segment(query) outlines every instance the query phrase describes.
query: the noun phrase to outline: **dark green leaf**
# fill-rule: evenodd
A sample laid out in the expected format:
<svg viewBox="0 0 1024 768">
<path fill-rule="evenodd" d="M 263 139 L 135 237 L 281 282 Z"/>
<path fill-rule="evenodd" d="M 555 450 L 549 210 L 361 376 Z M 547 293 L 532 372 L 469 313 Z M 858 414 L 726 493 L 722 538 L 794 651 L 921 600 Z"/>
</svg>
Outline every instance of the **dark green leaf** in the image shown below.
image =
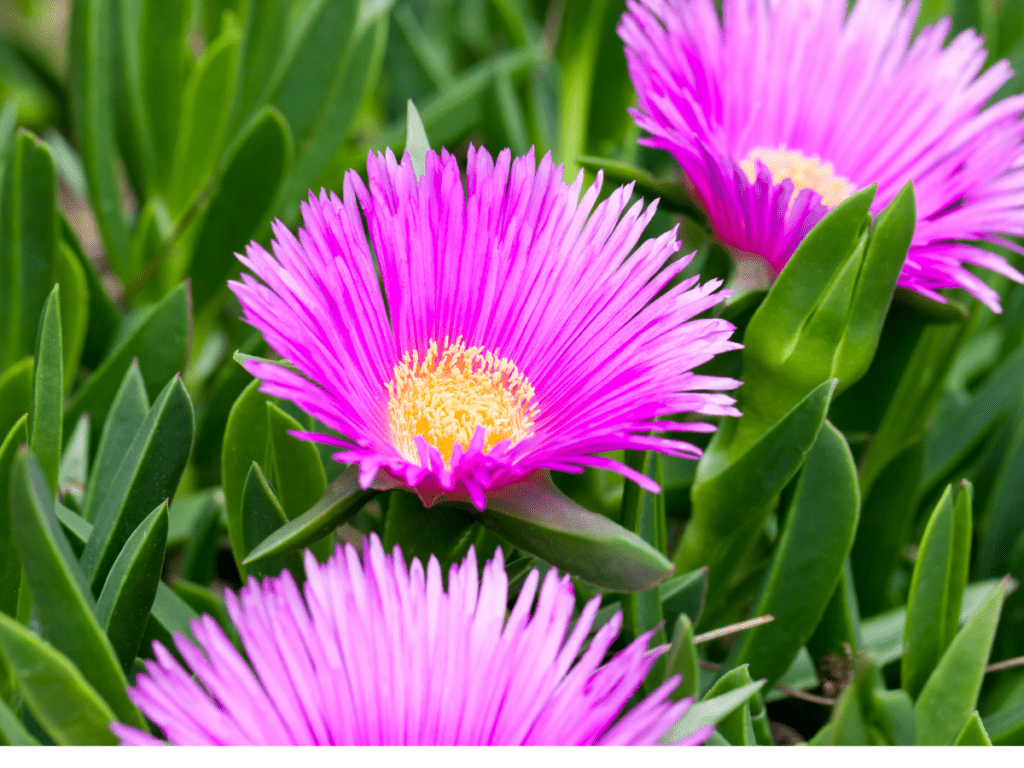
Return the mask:
<svg viewBox="0 0 1024 768">
<path fill-rule="evenodd" d="M 974 711 L 954 741 L 954 746 L 992 746 L 993 744 L 985 729 L 978 712 Z"/>
<path fill-rule="evenodd" d="M 1011 542 L 1016 541 L 1024 531 L 1024 521 L 1021 514 L 1020 502 L 1024 477 L 1024 419 L 1015 429 L 988 497 L 984 515 L 980 549 L 977 556 L 976 573 L 979 577 L 996 577 L 1006 572 L 1010 566 Z"/>
<path fill-rule="evenodd" d="M 915 706 L 917 738 L 920 745 L 944 746 L 950 744 L 975 709 L 996 629 L 1007 585 L 1006 579 L 995 588 L 982 606 L 957 634 L 922 689 Z"/>
<path fill-rule="evenodd" d="M 92 531 L 92 526 L 75 512 L 58 502 L 55 505 L 55 515 L 61 526 L 70 546 L 76 557 L 80 557 L 82 551 Z"/>
<path fill-rule="evenodd" d="M 131 535 L 112 566 L 97 602 L 97 618 L 103 626 L 125 672 L 129 672 L 139 649 L 163 569 L 168 521 L 168 507 L 166 501 L 150 513 Z"/>
<path fill-rule="evenodd" d="M 956 634 L 962 599 L 967 580 L 971 538 L 971 516 L 970 485 L 961 488 L 955 504 L 951 488 L 947 487 L 931 515 L 921 541 L 914 567 L 907 604 L 907 620 L 901 671 L 901 687 L 913 696 L 918 695 Z"/>
<path fill-rule="evenodd" d="M 33 375 L 33 359 L 29 357 L 22 360 L 5 370 L 0 377 L 0 433 L 6 435 L 18 420 L 29 411 L 31 406 Z"/>
<path fill-rule="evenodd" d="M 942 324 L 947 323 L 964 323 L 968 318 L 968 312 L 961 303 L 952 300 L 942 303 L 926 297 L 916 291 L 898 286 L 894 294 L 894 301 L 904 305 L 911 309 L 928 323 Z"/>
<path fill-rule="evenodd" d="M 127 262 L 129 246 L 129 231 L 121 205 L 113 106 L 115 41 L 114 5 L 106 0 L 84 0 L 74 3 L 70 26 L 70 44 L 69 87 L 76 141 L 86 170 L 91 201 L 104 242 L 108 259 L 116 272 L 123 275 Z"/>
<path fill-rule="evenodd" d="M 751 616 L 772 615 L 775 620 L 747 631 L 732 649 L 727 667 L 748 663 L 755 674 L 773 682 L 784 673 L 813 634 L 840 579 L 844 563 L 852 545 L 859 512 L 859 499 L 855 467 L 845 438 L 827 421 L 809 452 L 777 543 L 770 568 Z"/>
<path fill-rule="evenodd" d="M 7 705 L 2 696 L 0 696 L 0 744 L 7 746 L 38 746 L 39 742 L 29 733 L 12 709 Z M 6 663 L 0 660 L 0 664 Z"/>
<path fill-rule="evenodd" d="M 617 591 L 637 591 L 652 588 L 672 574 L 672 565 L 661 553 L 637 535 L 606 518 L 583 508 L 559 491 L 547 476 L 542 482 L 518 484 L 488 495 L 488 508 L 481 514 L 481 521 L 509 543 L 597 586 Z"/>
<path fill-rule="evenodd" d="M 663 614 L 667 623 L 673 624 L 678 616 L 684 614 L 695 622 L 699 620 L 704 606 L 708 583 L 708 569 L 705 567 L 670 578 L 659 586 Z"/>
<path fill-rule="evenodd" d="M 846 647 L 853 649 L 863 648 L 863 637 L 859 607 L 853 581 L 852 569 L 848 558 L 843 567 L 842 574 L 818 625 L 807 644 L 807 648 L 814 657 L 824 656 L 830 654 L 840 657 L 844 656 Z"/>
<path fill-rule="evenodd" d="M 425 170 L 426 156 L 430 149 L 429 141 L 421 118 L 412 100 L 407 101 L 407 130 L 405 150 L 410 155 L 417 178 L 421 178 Z"/>
<path fill-rule="evenodd" d="M 327 493 L 308 511 L 279 528 L 250 552 L 242 563 L 247 565 L 309 546 L 343 524 L 377 495 L 378 491 L 360 489 L 358 482 L 358 470 L 354 468 L 347 471 L 328 486 Z"/>
<path fill-rule="evenodd" d="M 259 391 L 260 380 L 252 380 L 232 406 L 225 426 L 222 448 L 222 485 L 224 493 L 228 532 L 234 558 L 243 578 L 246 574 L 242 563 L 247 558 L 242 529 L 242 504 L 244 485 L 253 462 L 268 465 L 269 426 L 267 412 L 268 397 Z"/>
<path fill-rule="evenodd" d="M 253 462 L 245 482 L 242 497 L 241 529 L 246 553 L 250 553 L 257 545 L 288 522 L 287 516 L 257 463 Z M 296 551 L 276 558 L 269 558 L 248 567 L 249 574 L 259 577 L 264 576 L 277 576 L 283 569 L 288 569 L 300 584 L 303 580 L 303 567 L 301 554 Z"/>
<path fill-rule="evenodd" d="M 103 428 L 109 410 L 125 375 L 133 360 L 137 360 L 146 386 L 147 395 L 152 399 L 161 391 L 174 375 L 183 369 L 188 358 L 191 333 L 191 303 L 187 283 L 181 283 L 173 289 L 156 305 L 146 310 L 132 333 L 114 349 L 76 392 L 65 414 L 65 428 L 70 430 L 84 411 L 90 413 L 94 429 L 99 430 Z"/>
<path fill-rule="evenodd" d="M 144 727 L 141 715 L 128 699 L 125 690 L 127 681 L 118 663 L 115 652 L 95 617 L 95 604 L 84 577 L 55 517 L 53 498 L 40 469 L 28 449 L 20 449 L 12 466 L 11 515 L 15 539 L 34 606 L 44 636 L 60 651 L 68 656 L 111 707 L 120 719 L 136 727 Z M 16 665 L 12 663 L 12 669 L 18 674 Z"/>
<path fill-rule="evenodd" d="M 29 414 L 29 444 L 40 465 L 52 493 L 57 493 L 61 450 L 63 443 L 63 354 L 59 287 L 54 285 L 39 320 L 33 376 L 33 398 L 32 409 Z"/>
<path fill-rule="evenodd" d="M 1001 746 L 1024 745 L 1024 703 L 1019 703 L 999 710 L 985 717 L 984 722 L 985 731 L 989 734 L 993 744 Z"/>
<path fill-rule="evenodd" d="M 389 494 L 383 544 L 385 551 L 391 551 L 396 544 L 401 546 L 402 553 L 408 563 L 415 557 L 420 559 L 424 564 L 428 562 L 431 555 L 436 555 L 443 569 L 455 559 L 460 542 L 474 522 L 472 515 L 464 509 L 440 503 L 426 508 L 415 493 L 396 489 Z"/>
<path fill-rule="evenodd" d="M 174 651 L 173 635 L 178 632 L 191 639 L 190 621 L 199 618 L 199 614 L 187 603 L 178 596 L 167 584 L 159 582 L 140 650 L 140 656 L 151 657 L 151 643 L 157 640 L 169 650 Z"/>
<path fill-rule="evenodd" d="M 42 312 L 56 280 L 58 256 L 57 248 L 56 181 L 52 158 L 46 145 L 31 133 L 22 129 L 16 137 L 13 156 L 4 173 L 2 196 L 0 200 L 0 368 L 5 368 L 33 351 Z"/>
<path fill-rule="evenodd" d="M 16 615 L 22 571 L 13 532 L 10 508 L 10 490 L 11 469 L 18 448 L 27 442 L 27 415 L 23 417 L 14 425 L 0 445 L 0 612 L 13 617 Z"/>
<path fill-rule="evenodd" d="M 282 507 L 288 519 L 293 519 L 313 506 L 323 495 L 326 490 L 327 481 L 319 453 L 314 443 L 296 438 L 289 432 L 302 431 L 304 426 L 271 402 L 266 405 L 274 477 Z"/>
<path fill-rule="evenodd" d="M 119 467 L 148 413 L 150 406 L 143 379 L 137 361 L 133 360 L 114 396 L 101 436 L 82 511 L 83 518 L 93 522 Z"/>
<path fill-rule="evenodd" d="M 85 342 L 89 317 L 89 292 L 86 273 L 69 246 L 61 240 L 58 244 L 58 258 L 56 278 L 60 286 L 64 388 L 65 392 L 69 390 L 78 368 Z"/>
<path fill-rule="evenodd" d="M 198 513 L 193 517 L 180 569 L 181 577 L 202 585 L 207 585 L 212 581 L 216 573 L 221 533 L 221 520 L 222 508 L 214 496 L 206 495 Z"/>
<path fill-rule="evenodd" d="M 173 496 L 188 459 L 193 437 L 193 412 L 191 402 L 179 376 L 175 377 L 156 400 L 127 451 L 96 513 L 94 530 L 82 555 L 82 566 L 94 594 L 99 594 L 113 562 L 135 529 L 157 505 Z"/>
<path fill-rule="evenodd" d="M 115 715 L 71 660 L 56 648 L 40 639 L 16 621 L 0 614 L 0 647 L 14 672 L 26 701 L 33 714 L 57 744 L 69 746 L 98 745 L 116 745 L 117 741 L 109 729 L 110 722 L 116 719 Z"/>
<path fill-rule="evenodd" d="M 242 251 L 268 217 L 274 196 L 291 162 L 292 152 L 292 137 L 287 123 L 276 109 L 267 106 L 250 121 L 224 163 L 224 170 L 211 193 L 211 201 L 200 225 L 191 261 L 192 286 L 197 307 L 202 307 L 215 295 L 226 290 L 226 282 L 239 268 L 233 253 Z"/>
<path fill-rule="evenodd" d="M 85 335 L 81 352 L 81 361 L 91 369 L 96 369 L 113 343 L 120 325 L 121 317 L 119 309 L 104 289 L 99 272 L 93 263 L 84 252 L 66 220 L 61 218 L 61 231 L 64 254 L 73 256 L 78 263 L 85 278 L 88 301 Z M 66 365 L 65 377 L 69 375 Z M 66 352 L 65 360 L 69 359 Z"/>
</svg>

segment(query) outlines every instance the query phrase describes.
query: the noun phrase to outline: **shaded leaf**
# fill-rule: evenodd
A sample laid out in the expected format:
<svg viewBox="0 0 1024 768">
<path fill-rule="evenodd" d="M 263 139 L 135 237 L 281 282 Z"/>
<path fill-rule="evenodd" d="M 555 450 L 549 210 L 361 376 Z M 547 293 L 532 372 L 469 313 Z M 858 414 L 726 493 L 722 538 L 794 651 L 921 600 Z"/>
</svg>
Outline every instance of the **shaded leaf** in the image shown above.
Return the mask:
<svg viewBox="0 0 1024 768">
<path fill-rule="evenodd" d="M 253 462 L 243 487 L 241 524 L 243 540 L 246 553 L 250 553 L 256 546 L 288 522 L 285 512 L 262 472 L 258 463 Z M 254 576 L 276 576 L 287 568 L 300 585 L 304 580 L 304 574 L 301 553 L 294 551 L 276 558 L 269 558 L 249 566 L 248 573 Z"/>
<path fill-rule="evenodd" d="M 39 319 L 33 375 L 33 400 L 28 422 L 29 444 L 40 465 L 52 493 L 57 493 L 61 451 L 63 443 L 63 357 L 59 286 L 54 286 Z"/>
</svg>

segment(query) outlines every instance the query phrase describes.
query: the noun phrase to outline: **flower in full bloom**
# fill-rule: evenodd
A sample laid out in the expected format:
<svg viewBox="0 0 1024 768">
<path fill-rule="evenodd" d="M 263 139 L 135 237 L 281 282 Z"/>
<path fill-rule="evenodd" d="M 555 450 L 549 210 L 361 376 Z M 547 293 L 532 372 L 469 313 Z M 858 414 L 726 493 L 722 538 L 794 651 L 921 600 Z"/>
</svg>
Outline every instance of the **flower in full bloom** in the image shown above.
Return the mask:
<svg viewBox="0 0 1024 768">
<path fill-rule="evenodd" d="M 182 745 L 523 745 L 656 744 L 679 720 L 691 702 L 669 699 L 680 678 L 673 677 L 622 715 L 622 711 L 664 649 L 648 650 L 648 632 L 602 665 L 621 624 L 621 613 L 590 636 L 601 598 L 590 600 L 572 623 L 576 604 L 570 579 L 550 570 L 541 582 L 538 571 L 531 572 L 506 619 L 508 583 L 500 549 L 479 575 L 473 549 L 460 566 L 452 564 L 445 591 L 439 562 L 432 556 L 425 570 L 418 558 L 408 568 L 398 547 L 388 556 L 376 537 L 369 538 L 362 563 L 353 545 L 341 548 L 322 566 L 307 552 L 304 598 L 287 570 L 277 579 L 251 580 L 238 597 L 227 591 L 228 610 L 242 640 L 248 664 L 209 615 L 192 622 L 192 631 L 202 650 L 177 633 L 175 643 L 191 674 L 162 645 L 154 643 L 155 658 L 137 678 L 129 696 L 172 743 Z M 139 745 L 161 743 L 152 737 L 119 722 L 111 727 L 124 744 Z M 711 734 L 708 727 L 684 737 L 679 744 L 700 744 Z"/>
<path fill-rule="evenodd" d="M 639 202 L 627 209 L 632 187 L 619 188 L 596 207 L 601 179 L 583 194 L 582 174 L 570 185 L 548 155 L 537 165 L 532 153 L 514 160 L 507 149 L 496 158 L 470 147 L 465 185 L 452 154 L 428 152 L 425 173 L 418 180 L 408 153 L 399 165 L 392 154 L 368 156 L 368 188 L 354 170 L 345 176 L 342 197 L 323 192 L 302 206 L 304 224 L 297 237 L 278 221 L 274 226 L 273 255 L 254 243 L 240 259 L 250 272 L 231 284 L 244 309 L 244 317 L 295 370 L 263 360 L 245 363 L 267 394 L 291 400 L 340 436 L 306 433 L 301 436 L 341 447 L 336 460 L 358 464 L 362 488 L 413 487 L 428 505 L 441 496 L 485 508 L 487 493 L 545 470 L 577 471 L 588 466 L 614 470 L 657 492 L 652 480 L 600 453 L 625 449 L 653 450 L 684 457 L 700 456 L 698 448 L 663 433 L 713 430 L 707 423 L 657 420 L 669 414 L 737 415 L 733 398 L 719 392 L 739 385 L 735 380 L 694 374 L 692 369 L 739 345 L 729 340 L 733 325 L 717 318 L 692 319 L 729 296 L 718 280 L 699 285 L 696 277 L 672 282 L 690 259 L 669 260 L 679 247 L 674 230 L 636 246 L 655 209 Z"/>
<path fill-rule="evenodd" d="M 724 0 L 721 20 L 713 0 L 631 0 L 618 28 L 640 104 L 633 117 L 650 136 L 644 143 L 670 151 L 681 166 L 685 185 L 706 212 L 715 235 L 737 258 L 741 271 L 777 276 L 808 231 L 830 210 L 858 189 L 878 183 L 873 212 L 878 213 L 908 181 L 913 181 L 918 213 L 916 232 L 898 284 L 940 301 L 939 289 L 961 286 L 997 312 L 1000 297 L 964 265 L 978 265 L 1024 283 L 1024 277 L 1001 257 L 978 246 L 988 243 L 1024 252 L 1005 235 L 1024 236 L 1023 95 L 984 106 L 1013 72 L 1005 60 L 981 72 L 987 58 L 982 39 L 969 29 L 943 47 L 951 25 L 948 18 L 913 35 L 920 3 L 901 0 L 859 0 L 849 13 L 847 0 Z"/>
</svg>

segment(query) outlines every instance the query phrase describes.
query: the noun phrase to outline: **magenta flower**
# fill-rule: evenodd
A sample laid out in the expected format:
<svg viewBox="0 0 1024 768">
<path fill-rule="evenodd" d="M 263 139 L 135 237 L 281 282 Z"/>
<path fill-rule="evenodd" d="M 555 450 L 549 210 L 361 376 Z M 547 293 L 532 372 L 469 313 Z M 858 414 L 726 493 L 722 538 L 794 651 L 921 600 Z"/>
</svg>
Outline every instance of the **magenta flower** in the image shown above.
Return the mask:
<svg viewBox="0 0 1024 768">
<path fill-rule="evenodd" d="M 698 286 L 696 277 L 670 284 L 691 259 L 668 260 L 678 248 L 674 230 L 635 248 L 655 209 L 637 203 L 624 213 L 632 188 L 620 188 L 596 207 L 601 179 L 581 196 L 582 173 L 570 187 L 548 155 L 537 166 L 532 153 L 514 160 L 506 149 L 494 161 L 485 150 L 470 148 L 465 189 L 453 155 L 428 152 L 424 176 L 418 181 L 408 154 L 399 165 L 391 153 L 368 157 L 369 190 L 353 170 L 346 175 L 341 199 L 323 192 L 302 207 L 304 226 L 296 237 L 277 221 L 272 255 L 254 243 L 240 259 L 252 273 L 231 284 L 244 309 L 244 317 L 297 372 L 269 362 L 251 361 L 245 365 L 270 395 L 289 399 L 344 437 L 305 433 L 300 436 L 341 447 L 334 459 L 358 464 L 362 488 L 413 487 L 428 505 L 442 495 L 485 509 L 487 493 L 544 470 L 578 471 L 588 466 L 615 470 L 656 492 L 657 484 L 601 453 L 625 449 L 653 450 L 687 458 L 701 455 L 695 446 L 654 433 L 714 430 L 701 422 L 655 421 L 668 414 L 739 415 L 730 396 L 700 391 L 733 389 L 738 381 L 693 374 L 692 369 L 739 345 L 728 340 L 734 326 L 722 319 L 690 319 L 728 297 L 717 280 Z"/>
<path fill-rule="evenodd" d="M 944 48 L 950 25 L 948 18 L 912 37 L 920 3 L 900 0 L 859 0 L 847 18 L 847 0 L 725 0 L 721 22 L 713 0 L 631 0 L 619 28 L 639 102 L 634 118 L 651 136 L 642 142 L 670 151 L 680 164 L 687 188 L 707 213 L 716 237 L 733 250 L 742 270 L 763 271 L 770 279 L 779 273 L 806 233 L 833 207 L 859 189 L 876 182 L 875 214 L 910 180 L 914 183 L 918 211 L 917 229 L 898 284 L 942 302 L 936 290 L 961 286 L 998 313 L 999 296 L 964 265 L 978 265 L 1024 283 L 1024 277 L 1001 257 L 978 247 L 989 242 L 1024 252 L 1003 235 L 1024 236 L 1023 96 L 984 106 L 1013 72 L 1005 60 L 980 73 L 987 59 L 981 38 L 968 29 Z"/>
<path fill-rule="evenodd" d="M 365 547 L 365 563 L 350 544 L 321 566 L 307 551 L 305 601 L 287 570 L 278 579 L 251 580 L 238 597 L 227 591 L 228 611 L 239 632 L 250 664 L 239 654 L 215 621 L 207 615 L 191 624 L 202 651 L 178 633 L 174 642 L 196 679 L 160 643 L 153 643 L 157 661 L 149 661 L 128 695 L 172 743 L 180 745 L 522 745 L 656 744 L 681 717 L 691 702 L 668 699 L 680 679 L 676 676 L 619 717 L 664 648 L 648 651 L 649 632 L 601 665 L 620 628 L 621 613 L 594 633 L 586 650 L 580 655 L 599 608 L 600 596 L 588 602 L 572 625 L 575 600 L 570 580 L 550 569 L 541 586 L 538 571 L 531 572 L 506 620 L 508 582 L 500 550 L 484 568 L 481 580 L 472 548 L 461 566 L 451 565 L 446 592 L 438 562 L 433 556 L 425 570 L 417 558 L 408 569 L 398 547 L 389 557 L 374 535 Z M 111 728 L 124 744 L 145 745 L 161 742 L 119 722 Z M 706 727 L 684 738 L 682 744 L 700 744 L 711 734 Z"/>
</svg>

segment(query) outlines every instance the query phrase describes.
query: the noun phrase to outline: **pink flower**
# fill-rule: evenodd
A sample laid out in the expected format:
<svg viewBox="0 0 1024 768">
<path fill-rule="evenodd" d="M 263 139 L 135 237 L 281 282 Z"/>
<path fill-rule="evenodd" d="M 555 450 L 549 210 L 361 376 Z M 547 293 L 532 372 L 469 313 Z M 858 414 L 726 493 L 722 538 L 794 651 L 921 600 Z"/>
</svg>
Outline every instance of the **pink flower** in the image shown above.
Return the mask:
<svg viewBox="0 0 1024 768">
<path fill-rule="evenodd" d="M 358 463 L 361 487 L 413 487 L 428 505 L 441 496 L 485 508 L 487 493 L 544 470 L 580 471 L 587 466 L 616 470 L 656 492 L 652 480 L 599 453 L 624 449 L 653 450 L 684 457 L 700 456 L 698 448 L 656 433 L 714 430 L 708 423 L 656 421 L 669 414 L 739 415 L 730 396 L 700 391 L 733 389 L 738 381 L 693 374 L 692 369 L 739 345 L 728 340 L 734 326 L 720 319 L 691 319 L 726 298 L 717 280 L 698 286 L 696 277 L 671 284 L 690 259 L 668 260 L 679 247 L 673 231 L 636 246 L 655 209 L 638 203 L 626 210 L 632 188 L 620 188 L 596 207 L 601 179 L 582 195 L 582 173 L 570 187 L 548 155 L 537 166 L 532 153 L 514 160 L 506 149 L 494 161 L 486 151 L 470 148 L 465 187 L 452 154 L 429 152 L 423 177 L 418 181 L 408 154 L 400 165 L 390 152 L 367 159 L 368 189 L 354 170 L 346 174 L 342 197 L 322 192 L 302 207 L 304 226 L 296 237 L 278 221 L 272 255 L 254 243 L 241 260 L 252 273 L 231 284 L 244 309 L 244 317 L 295 370 L 256 360 L 245 365 L 270 395 L 289 399 L 343 437 L 306 433 L 300 436 L 338 446 L 337 461 Z"/>
<path fill-rule="evenodd" d="M 587 603 L 572 625 L 575 601 L 570 579 L 550 570 L 539 589 L 538 571 L 531 572 L 506 620 L 508 584 L 500 549 L 479 575 L 472 548 L 461 566 L 451 565 L 446 592 L 438 562 L 433 556 L 425 570 L 417 558 L 408 569 L 398 547 L 389 557 L 374 535 L 365 547 L 364 563 L 350 544 L 321 566 L 307 551 L 305 600 L 289 573 L 227 593 L 228 610 L 245 646 L 248 664 L 209 615 L 193 622 L 192 631 L 202 651 L 178 633 L 174 643 L 191 670 L 191 675 L 160 643 L 153 643 L 157 661 L 149 661 L 128 695 L 172 743 L 180 745 L 386 745 L 655 744 L 679 720 L 691 702 L 668 699 L 680 679 L 675 676 L 620 717 L 663 649 L 648 651 L 649 632 L 601 665 L 621 625 L 621 613 L 595 632 L 581 656 L 600 604 L 600 596 Z M 124 744 L 145 745 L 161 742 L 122 723 L 111 727 Z M 702 744 L 712 729 L 705 728 L 686 737 L 681 744 Z"/>
<path fill-rule="evenodd" d="M 1005 60 L 981 72 L 987 57 L 980 37 L 968 29 L 944 48 L 950 22 L 946 19 L 912 37 L 920 3 L 900 0 L 859 0 L 847 17 L 847 0 L 724 0 L 722 22 L 712 0 L 630 0 L 619 30 L 640 104 L 633 117 L 652 136 L 642 142 L 671 151 L 681 166 L 686 186 L 706 211 L 715 234 L 745 266 L 758 265 L 772 278 L 779 273 L 806 233 L 832 208 L 859 188 L 878 183 L 873 210 L 877 214 L 909 180 L 915 184 L 918 225 L 898 284 L 942 302 L 936 290 L 961 286 L 998 313 L 999 295 L 964 266 L 975 264 L 1024 283 L 1024 277 L 1001 257 L 978 247 L 989 242 L 1024 252 L 1003 235 L 1024 236 L 1023 96 L 1015 96 L 984 107 L 1013 71 Z"/>
</svg>

